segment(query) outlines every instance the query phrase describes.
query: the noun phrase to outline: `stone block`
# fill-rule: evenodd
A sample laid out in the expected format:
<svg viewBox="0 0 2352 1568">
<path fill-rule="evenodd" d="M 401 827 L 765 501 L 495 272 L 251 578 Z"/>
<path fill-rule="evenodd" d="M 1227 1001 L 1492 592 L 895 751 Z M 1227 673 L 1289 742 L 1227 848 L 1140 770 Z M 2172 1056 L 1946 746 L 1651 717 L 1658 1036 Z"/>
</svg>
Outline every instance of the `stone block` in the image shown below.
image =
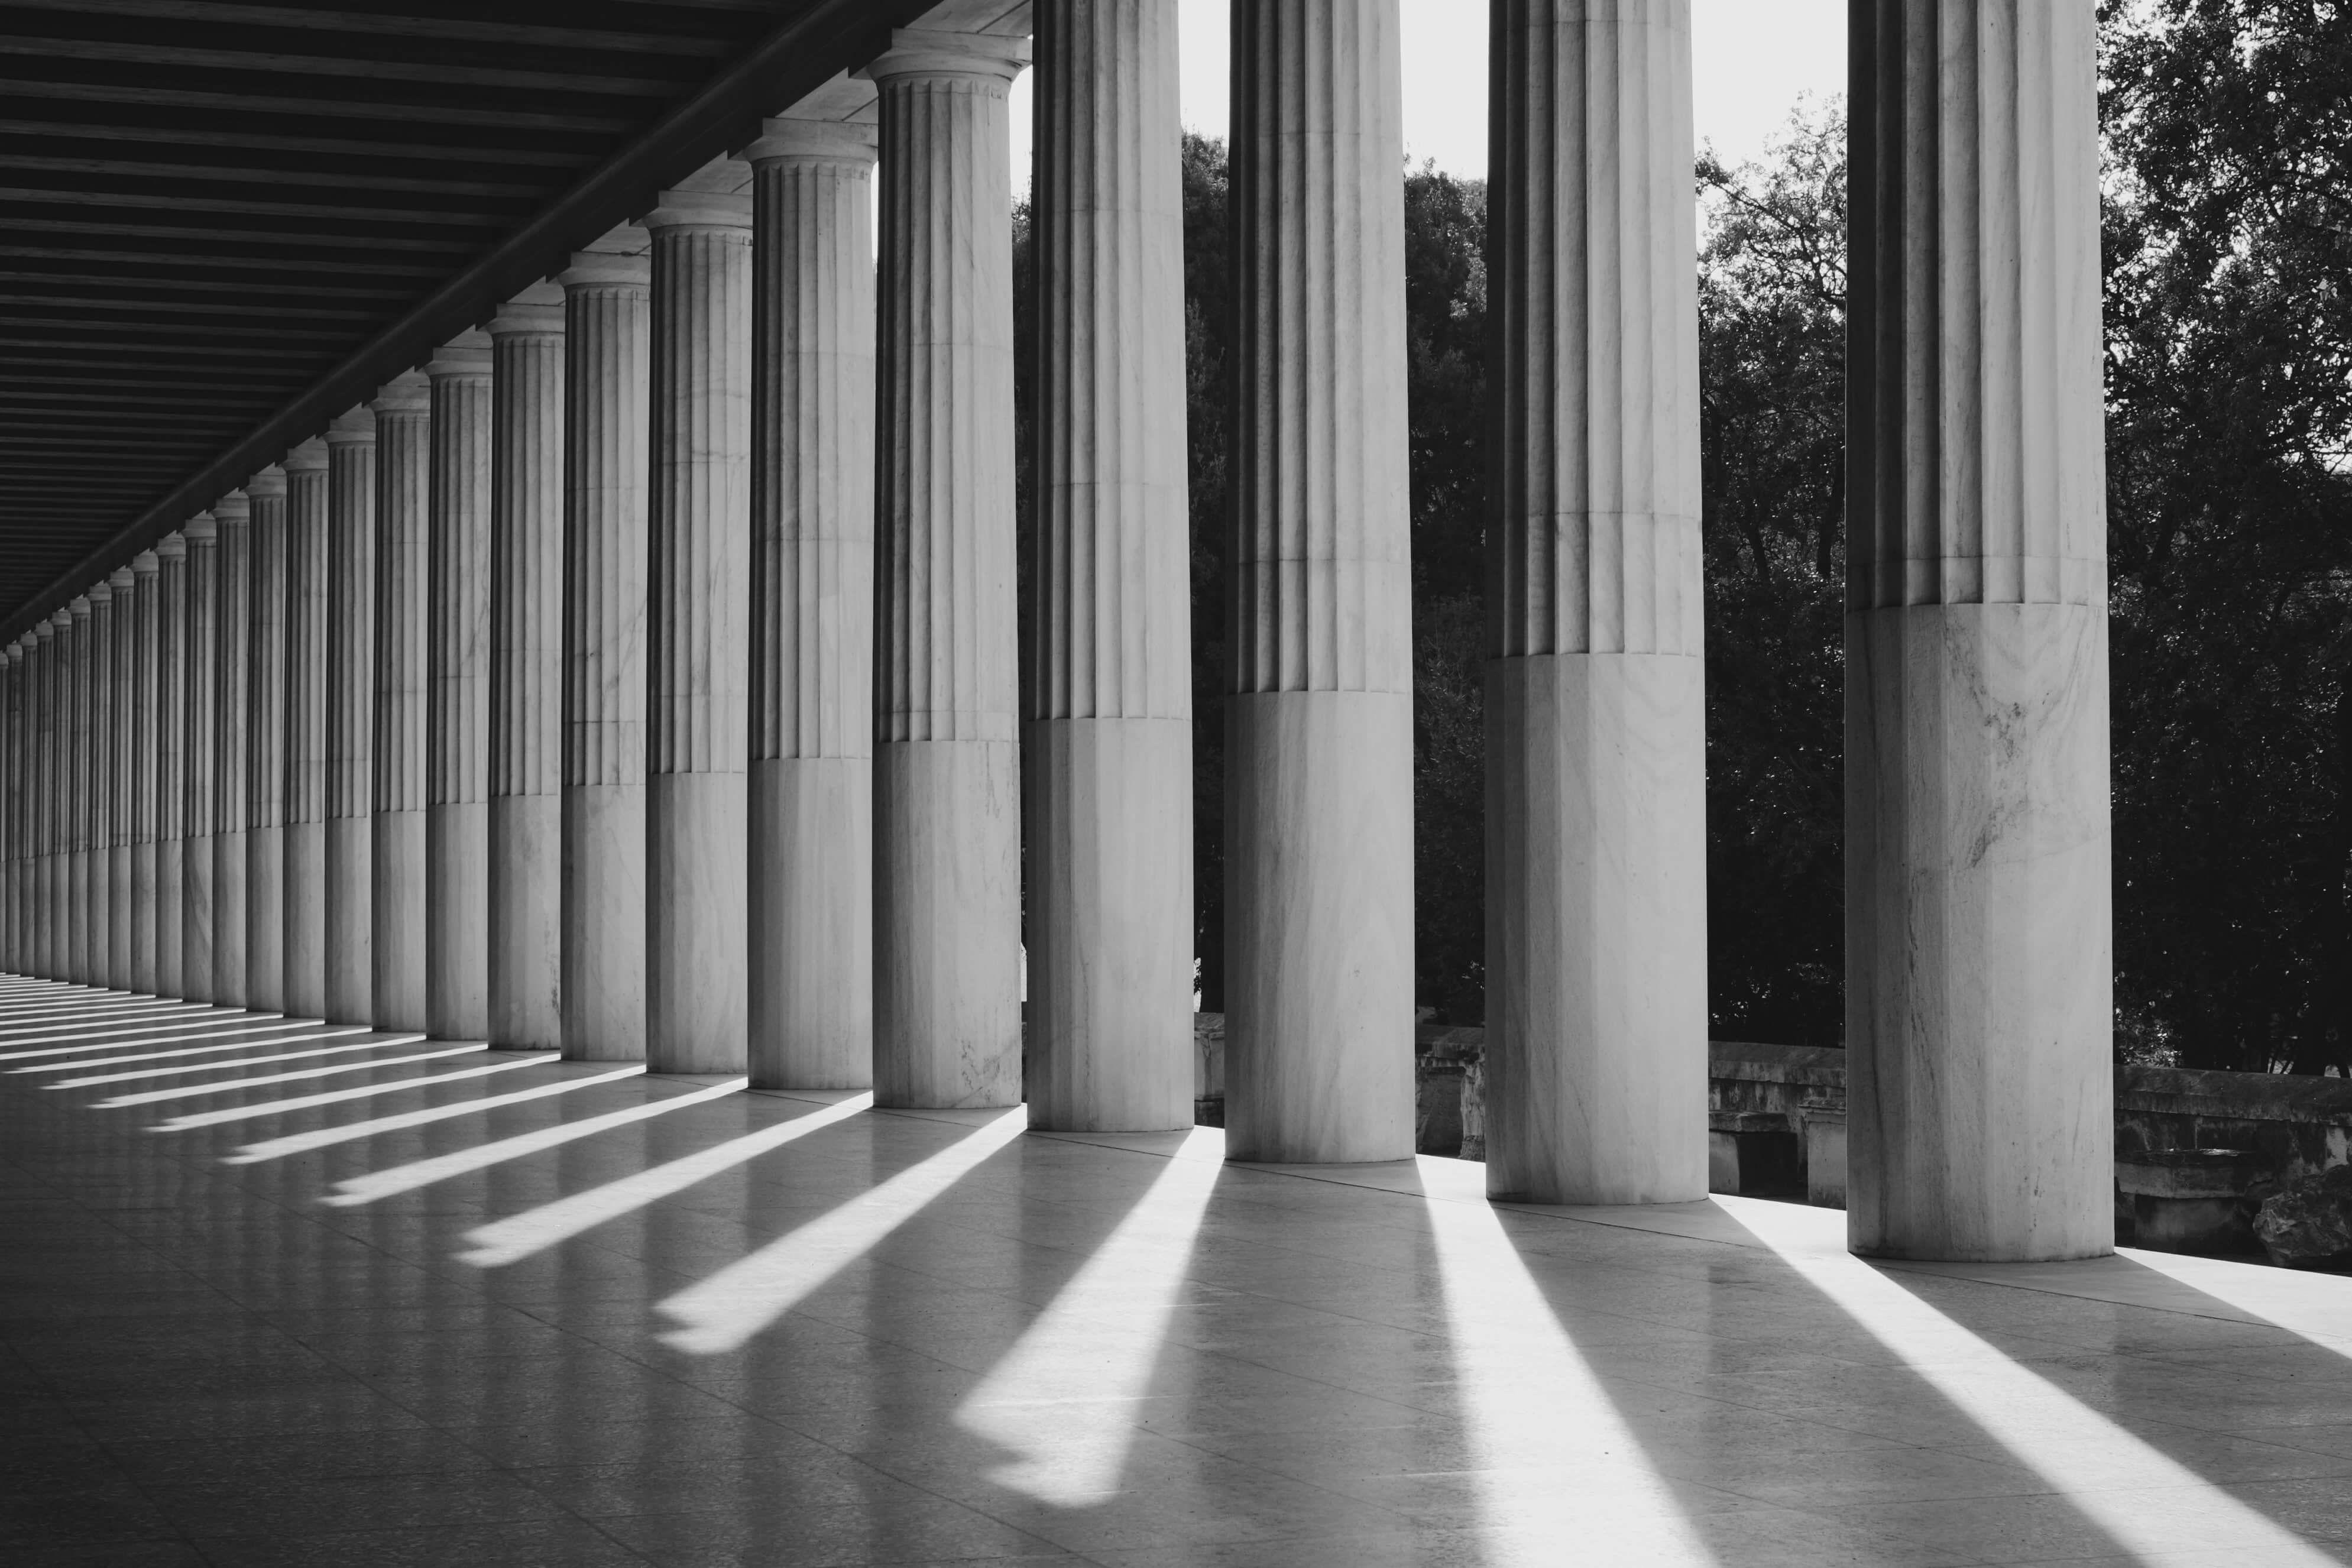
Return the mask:
<svg viewBox="0 0 2352 1568">
<path fill-rule="evenodd" d="M 2339 1166 L 2294 1183 L 2264 1201 L 2252 1223 L 2253 1233 L 2273 1263 L 2285 1268 L 2352 1269 L 2352 1166 Z"/>
<path fill-rule="evenodd" d="M 1807 1202 L 1813 1205 L 1844 1209 L 1847 1199 L 1847 1112 L 1843 1107 L 1807 1105 L 1802 1113 Z"/>
<path fill-rule="evenodd" d="M 1709 1191 L 1737 1194 L 1790 1196 L 1804 1189 L 1801 1142 L 1783 1114 L 1754 1111 L 1714 1111 L 1708 1118 Z"/>
</svg>

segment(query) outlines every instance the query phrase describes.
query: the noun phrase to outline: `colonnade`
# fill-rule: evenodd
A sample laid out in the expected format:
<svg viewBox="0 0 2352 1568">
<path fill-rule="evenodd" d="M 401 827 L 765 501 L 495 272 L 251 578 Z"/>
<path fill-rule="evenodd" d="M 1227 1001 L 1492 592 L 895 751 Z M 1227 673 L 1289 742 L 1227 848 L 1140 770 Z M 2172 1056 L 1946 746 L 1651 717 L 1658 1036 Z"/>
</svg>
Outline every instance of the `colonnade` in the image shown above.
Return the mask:
<svg viewBox="0 0 2352 1568">
<path fill-rule="evenodd" d="M 1029 37 L 921 28 L 771 120 L 740 153 L 678 174 L 639 220 L 604 236 L 37 626 L 0 656 L 6 795 L 0 951 L 19 972 L 793 1088 L 872 1088 L 885 1107 L 1029 1105 L 1034 1127 L 1170 1130 L 1192 1121 L 1190 601 L 1175 0 L 1038 0 L 1034 226 L 1039 284 L 1028 647 L 1019 647 L 1007 87 L 1033 55 Z M 2105 667 L 2091 8 L 2087 0 L 1856 0 L 1848 863 L 1855 1245 L 1924 1257 L 2070 1257 L 2106 1247 Z M 1688 0 L 1493 0 L 1489 291 L 1496 464 L 1489 523 L 1488 1178 L 1496 1196 L 1580 1204 L 1691 1201 L 1706 1192 L 1705 699 Z M 1405 1158 L 1413 1139 L 1412 683 L 1400 44 L 1395 0 L 1234 0 L 1232 167 L 1237 304 L 1227 827 L 1229 1151 L 1240 1159 L 1339 1163 Z"/>
</svg>

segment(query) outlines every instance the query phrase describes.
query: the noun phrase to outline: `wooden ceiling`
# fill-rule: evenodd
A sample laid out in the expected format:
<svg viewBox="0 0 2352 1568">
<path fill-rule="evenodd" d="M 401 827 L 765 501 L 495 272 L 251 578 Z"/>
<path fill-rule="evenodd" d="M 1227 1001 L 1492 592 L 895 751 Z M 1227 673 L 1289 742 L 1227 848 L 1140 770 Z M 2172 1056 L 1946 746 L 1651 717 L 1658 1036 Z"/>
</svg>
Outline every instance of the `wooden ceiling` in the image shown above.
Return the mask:
<svg viewBox="0 0 2352 1568">
<path fill-rule="evenodd" d="M 925 5 L 891 0 L 0 0 L 0 636 L 12 637 L 39 612 L 202 507 L 601 233 L 645 210 L 660 185 L 755 135 L 756 123 L 839 71 L 864 63 Z"/>
</svg>

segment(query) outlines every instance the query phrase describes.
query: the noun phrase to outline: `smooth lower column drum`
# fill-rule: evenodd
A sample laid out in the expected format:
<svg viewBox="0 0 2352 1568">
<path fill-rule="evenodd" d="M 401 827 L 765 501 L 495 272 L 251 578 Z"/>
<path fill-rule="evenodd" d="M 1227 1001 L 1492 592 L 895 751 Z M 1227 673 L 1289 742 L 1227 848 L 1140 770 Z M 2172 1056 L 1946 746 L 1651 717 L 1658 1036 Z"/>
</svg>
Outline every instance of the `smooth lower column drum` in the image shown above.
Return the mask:
<svg viewBox="0 0 2352 1568">
<path fill-rule="evenodd" d="M 328 618 L 331 544 L 330 448 L 325 438 L 314 437 L 296 447 L 285 458 L 286 485 L 284 647 L 285 754 L 283 856 L 283 1007 L 290 1016 L 330 1016 L 328 977 L 328 825 L 330 643 Z"/>
<path fill-rule="evenodd" d="M 1396 0 L 1236 0 L 1233 7 L 1233 206 L 1237 303 L 1233 647 L 1234 686 L 1228 710 L 1226 844 L 1228 1152 L 1234 1158 L 1290 1163 L 1408 1159 L 1413 1152 L 1412 684 L 1400 65 Z"/>
<path fill-rule="evenodd" d="M 23 720 L 23 638 L 0 647 L 0 726 L 5 726 L 5 759 L 0 759 L 0 768 L 5 768 L 5 799 L 0 801 L 0 824 L 5 824 L 5 883 L 0 883 L 0 904 L 5 904 L 5 946 L 0 961 L 10 973 L 26 973 L 22 946 L 26 927 L 22 900 L 26 745 Z"/>
<path fill-rule="evenodd" d="M 380 1029 L 426 1030 L 426 659 L 431 453 L 430 384 L 421 373 L 409 372 L 387 384 L 370 405 L 375 416 L 375 547 L 371 791 L 372 1020 Z"/>
<path fill-rule="evenodd" d="M 1486 1078 L 1487 1186 L 1494 1196 L 1571 1205 L 1697 1201 L 1707 1193 L 1707 1003 L 1699 403 L 1689 0 L 1496 0 L 1492 7 L 1488 281 L 1490 385 L 1496 401 L 1487 543 Z"/>
<path fill-rule="evenodd" d="M 131 989 L 141 994 L 163 994 L 157 974 L 158 906 L 160 896 L 157 865 L 158 769 L 162 741 L 159 723 L 160 692 L 157 663 L 161 610 L 160 558 L 155 551 L 146 551 L 132 559 L 131 641 L 129 679 L 131 738 L 127 762 L 128 834 L 131 850 Z"/>
<path fill-rule="evenodd" d="M 215 763 L 214 874 L 214 1000 L 224 1005 L 247 1007 L 247 855 L 250 625 L 250 500 L 240 489 L 222 498 L 213 508 L 218 528 L 217 626 Z"/>
<path fill-rule="evenodd" d="M 108 984 L 113 989 L 133 991 L 145 989 L 135 983 L 131 936 L 133 899 L 132 799 L 140 739 L 137 729 L 134 689 L 138 638 L 138 575 L 128 566 L 116 570 L 108 579 L 112 594 L 112 626 L 110 777 L 106 792 L 107 907 L 106 942 Z"/>
<path fill-rule="evenodd" d="M 1083 1131 L 1188 1128 L 1193 1120 L 1191 601 L 1176 0 L 1042 0 L 1037 7 L 1036 163 L 1033 205 L 1039 339 L 1031 658 L 1024 760 L 1029 947 L 1025 1080 L 1032 1125 Z"/>
<path fill-rule="evenodd" d="M 1849 444 L 1846 647 L 1846 1033 L 1850 1075 L 1849 1238 L 1865 1255 L 1940 1259 L 2040 1260 L 2105 1254 L 2113 1244 L 2112 963 L 2096 35 L 2092 0 L 1856 0 L 1851 10 Z"/>
<path fill-rule="evenodd" d="M 755 237 L 750 830 L 749 1069 L 755 1088 L 855 1089 L 872 1083 L 874 281 L 869 203 L 877 132 L 871 123 L 773 120 L 743 156 L 755 167 Z"/>
<path fill-rule="evenodd" d="M 747 847 L 751 215 L 748 167 L 725 162 L 698 177 L 702 188 L 667 190 L 642 222 L 652 232 L 651 463 L 647 607 L 646 1061 L 651 1071 L 737 1072 L 745 1067 L 747 1016 Z"/>
<path fill-rule="evenodd" d="M 326 1017 L 332 1022 L 373 1022 L 373 776 L 375 637 L 376 514 L 376 431 L 373 413 L 362 405 L 334 419 L 326 436 L 330 457 L 326 576 L 324 721 L 326 725 L 323 945 Z"/>
<path fill-rule="evenodd" d="M 247 735 L 245 748 L 246 824 L 246 1005 L 274 1012 L 286 1008 L 284 952 L 286 720 L 287 703 L 287 519 L 289 482 L 283 468 L 273 464 L 249 479 Z"/>
<path fill-rule="evenodd" d="M 542 281 L 502 307 L 488 326 L 494 354 L 491 549 L 488 979 L 489 1038 L 504 1047 L 557 1049 L 562 1046 L 561 977 L 564 314 L 562 289 Z"/>
<path fill-rule="evenodd" d="M 184 533 L 174 531 L 157 543 L 157 605 L 152 710 L 155 764 L 152 815 L 154 826 L 153 993 L 165 997 L 184 996 L 186 799 L 187 596 L 186 544 Z"/>
<path fill-rule="evenodd" d="M 560 1000 L 564 1054 L 573 1059 L 643 1060 L 646 1053 L 646 620 L 650 273 L 642 231 L 625 231 L 604 248 L 577 253 L 562 279 L 566 309 L 564 541 L 563 764 Z"/>
<path fill-rule="evenodd" d="M 87 838 L 86 984 L 104 989 L 118 988 L 110 962 L 112 871 L 112 806 L 115 764 L 115 668 L 117 608 L 111 576 L 89 586 L 89 655 L 90 669 L 85 721 L 88 727 Z"/>
<path fill-rule="evenodd" d="M 69 618 L 58 645 L 65 654 L 63 728 L 66 739 L 61 848 L 65 874 L 61 907 L 66 923 L 64 979 L 85 985 L 90 983 L 89 928 L 90 912 L 89 860 L 90 787 L 93 775 L 91 704 L 94 656 L 90 628 L 91 602 L 85 594 L 70 600 L 64 613 Z"/>
<path fill-rule="evenodd" d="M 69 852 L 72 744 L 70 669 L 72 616 L 62 609 L 45 621 L 49 636 L 43 648 L 45 774 L 44 778 L 42 900 L 37 915 L 43 925 L 44 977 L 68 979 L 71 958 L 69 904 Z"/>
<path fill-rule="evenodd" d="M 875 1086 L 877 1104 L 901 1107 L 1005 1106 L 1021 1100 L 1019 788 L 1008 89 L 1027 58 L 1026 39 L 902 30 L 869 69 L 879 89 L 881 117 L 877 525 Z"/>
<path fill-rule="evenodd" d="M 426 366 L 432 398 L 432 442 L 426 595 L 425 1028 L 436 1038 L 488 1038 L 489 924 L 488 785 L 492 454 L 491 342 L 474 330 L 445 345 Z"/>
<path fill-rule="evenodd" d="M 181 995 L 207 1003 L 217 999 L 214 973 L 215 866 L 214 841 L 217 819 L 220 618 L 218 529 L 212 512 L 201 512 L 182 530 L 187 543 L 187 574 L 184 719 L 184 795 L 181 970 Z"/>
</svg>

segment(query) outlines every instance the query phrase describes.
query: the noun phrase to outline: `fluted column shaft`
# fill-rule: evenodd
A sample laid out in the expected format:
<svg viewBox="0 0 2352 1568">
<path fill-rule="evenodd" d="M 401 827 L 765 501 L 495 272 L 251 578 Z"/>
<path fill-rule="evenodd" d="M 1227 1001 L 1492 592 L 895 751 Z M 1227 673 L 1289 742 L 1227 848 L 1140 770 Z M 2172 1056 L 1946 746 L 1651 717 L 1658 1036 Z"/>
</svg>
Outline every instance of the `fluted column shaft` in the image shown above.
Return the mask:
<svg viewBox="0 0 2352 1568">
<path fill-rule="evenodd" d="M 564 546 L 563 765 L 560 1001 L 564 1054 L 574 1059 L 643 1059 L 646 1054 L 646 612 L 648 421 L 649 264 L 643 256 L 582 252 L 561 280 L 566 290 Z"/>
<path fill-rule="evenodd" d="M 131 563 L 133 584 L 129 610 L 128 737 L 124 775 L 125 834 L 130 849 L 129 987 L 141 994 L 163 994 L 157 976 L 157 921 L 160 893 L 157 868 L 157 778 L 161 748 L 157 656 L 162 594 L 159 556 L 152 551 L 140 552 Z"/>
<path fill-rule="evenodd" d="M 26 973 L 19 947 L 25 925 L 17 900 L 20 888 L 21 827 L 24 796 L 22 712 L 22 640 L 0 647 L 0 746 L 5 746 L 5 755 L 0 755 L 0 784 L 5 784 L 5 798 L 0 801 L 0 963 L 11 973 Z"/>
<path fill-rule="evenodd" d="M 1937 1259 L 2039 1260 L 2103 1254 L 2112 1248 L 2112 952 L 2095 14 L 2092 0 L 1855 0 L 1851 10 L 1845 879 L 1850 1243 L 1863 1254 Z"/>
<path fill-rule="evenodd" d="M 115 606 L 111 577 L 92 585 L 88 594 L 90 607 L 87 626 L 89 677 L 85 721 L 87 754 L 85 859 L 86 891 L 84 984 L 111 990 L 117 984 L 110 966 L 111 899 L 111 837 L 114 762 Z"/>
<path fill-rule="evenodd" d="M 376 431 L 373 413 L 360 406 L 333 420 L 327 436 L 330 457 L 325 616 L 324 942 L 325 1015 L 331 1021 L 365 1023 L 374 1021 L 373 864 L 376 537 Z"/>
<path fill-rule="evenodd" d="M 188 608 L 187 545 L 184 533 L 174 532 L 158 542 L 152 717 L 155 763 L 152 812 L 154 847 L 153 992 L 172 998 L 184 995 L 185 871 L 187 809 L 187 714 Z"/>
<path fill-rule="evenodd" d="M 753 417 L 749 1068 L 757 1088 L 863 1089 L 872 1082 L 874 277 L 868 207 L 876 132 L 871 125 L 771 120 L 766 136 L 745 153 L 756 169 Z"/>
<path fill-rule="evenodd" d="M 94 664 L 89 596 L 78 595 L 68 605 L 69 622 L 58 642 L 66 656 L 64 702 L 68 740 L 61 843 L 66 870 L 64 910 L 67 922 L 67 958 L 62 977 L 80 984 L 91 982 L 89 927 L 91 910 L 89 868 L 90 794 L 93 773 L 92 676 Z"/>
<path fill-rule="evenodd" d="M 330 1016 L 328 976 L 328 781 L 331 752 L 327 700 L 331 677 L 328 619 L 331 543 L 331 458 L 328 441 L 315 437 L 294 448 L 286 460 L 285 588 L 284 604 L 283 1005 L 289 1015 L 324 1017 Z"/>
<path fill-rule="evenodd" d="M 103 836 L 106 846 L 107 921 L 105 930 L 106 984 L 112 989 L 136 991 L 131 949 L 133 885 L 131 825 L 136 738 L 134 682 L 137 643 L 137 575 L 126 566 L 112 573 L 108 581 L 112 593 L 109 762 Z"/>
<path fill-rule="evenodd" d="M 246 823 L 246 1005 L 253 1009 L 285 1010 L 284 844 L 287 691 L 287 546 L 288 480 L 282 468 L 272 465 L 249 480 L 247 731 L 245 752 Z"/>
<path fill-rule="evenodd" d="M 1025 1084 L 1032 1125 L 1083 1131 L 1188 1128 L 1193 1120 L 1191 652 L 1176 0 L 1045 0 L 1037 6 L 1036 163 L 1033 195 L 1038 334 L 1032 636 L 1024 748 L 1029 981 Z"/>
<path fill-rule="evenodd" d="M 503 1047 L 552 1049 L 562 1047 L 561 920 L 564 314 L 561 289 L 543 283 L 501 310 L 489 327 L 494 352 L 490 616 L 488 1001 L 489 1038 Z"/>
<path fill-rule="evenodd" d="M 1551 1204 L 1694 1202 L 1706 1194 L 1706 958 L 1700 479 L 1689 0 L 1494 0 L 1490 36 L 1489 354 L 1494 403 L 1486 683 L 1487 798 L 1488 1186 L 1494 1194 Z"/>
<path fill-rule="evenodd" d="M 1234 1158 L 1304 1162 L 1405 1159 L 1413 1152 L 1411 651 L 1400 68 L 1396 0 L 1237 0 L 1233 8 L 1233 193 L 1237 304 L 1233 650 L 1227 759 L 1228 1150 Z"/>
<path fill-rule="evenodd" d="M 671 191 L 644 221 L 652 231 L 651 426 L 646 889 L 646 1058 L 650 1071 L 733 1072 L 745 1068 L 749 532 L 751 217 L 749 197 Z"/>
<path fill-rule="evenodd" d="M 191 521 L 183 531 L 188 546 L 184 724 L 185 755 L 181 974 L 182 996 L 206 1002 L 217 1000 L 214 970 L 215 894 L 214 842 L 218 824 L 219 683 L 221 616 L 218 531 L 215 518 L 208 511 Z"/>
<path fill-rule="evenodd" d="M 427 367 L 433 402 L 427 591 L 425 1027 L 435 1038 L 488 1038 L 489 866 L 488 858 L 489 626 L 492 425 L 491 348 L 487 336 L 475 330 L 444 347 Z"/>
<path fill-rule="evenodd" d="M 247 1006 L 247 867 L 250 619 L 250 500 L 237 490 L 215 504 L 218 545 L 214 835 L 213 999 L 225 1005 Z"/>
<path fill-rule="evenodd" d="M 423 374 L 411 372 L 388 384 L 371 405 L 376 416 L 376 545 L 372 778 L 373 1020 L 380 1029 L 426 1030 L 426 716 L 431 447 L 430 386 Z"/>
<path fill-rule="evenodd" d="M 1007 90 L 1026 56 L 1025 40 L 906 32 L 871 68 L 879 89 L 881 131 L 877 508 L 875 1079 L 877 1104 L 908 1107 L 1011 1105 L 1020 1100 L 1018 706 Z"/>
<path fill-rule="evenodd" d="M 33 917 L 37 929 L 37 973 L 46 978 L 63 978 L 68 952 L 65 921 L 60 908 L 65 883 L 58 851 L 67 735 L 61 718 L 65 707 L 58 686 L 63 666 L 58 642 L 58 617 L 53 615 L 37 626 L 37 772 L 36 837 L 37 863 Z"/>
</svg>

